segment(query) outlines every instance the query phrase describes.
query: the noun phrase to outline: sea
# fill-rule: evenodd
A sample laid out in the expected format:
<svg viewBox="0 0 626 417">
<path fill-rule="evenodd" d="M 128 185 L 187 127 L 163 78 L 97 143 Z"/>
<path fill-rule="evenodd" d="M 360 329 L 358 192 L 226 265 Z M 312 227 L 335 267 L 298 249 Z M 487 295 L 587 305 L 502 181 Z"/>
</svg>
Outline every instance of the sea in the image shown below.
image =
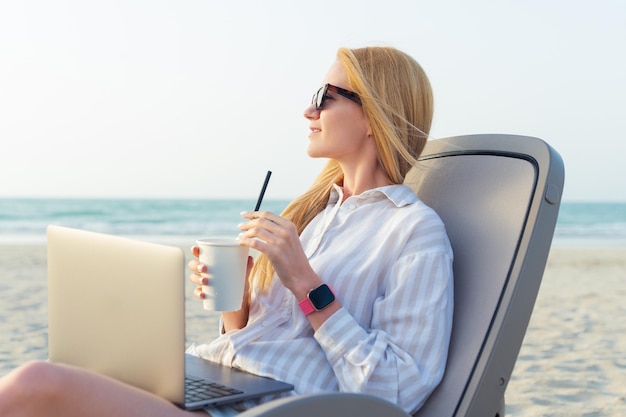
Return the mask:
<svg viewBox="0 0 626 417">
<path fill-rule="evenodd" d="M 234 236 L 239 232 L 237 226 L 242 220 L 239 212 L 252 210 L 257 202 L 252 199 L 216 199 L 210 200 L 188 199 L 98 199 L 0 198 L 0 244 L 24 244 L 45 243 L 46 226 L 53 224 L 124 236 L 162 243 L 192 245 L 196 238 L 215 235 Z M 562 202 L 553 241 L 553 246 L 626 246 L 626 202 Z M 288 205 L 288 200 L 270 200 L 264 200 L 261 209 L 279 213 Z"/>
</svg>

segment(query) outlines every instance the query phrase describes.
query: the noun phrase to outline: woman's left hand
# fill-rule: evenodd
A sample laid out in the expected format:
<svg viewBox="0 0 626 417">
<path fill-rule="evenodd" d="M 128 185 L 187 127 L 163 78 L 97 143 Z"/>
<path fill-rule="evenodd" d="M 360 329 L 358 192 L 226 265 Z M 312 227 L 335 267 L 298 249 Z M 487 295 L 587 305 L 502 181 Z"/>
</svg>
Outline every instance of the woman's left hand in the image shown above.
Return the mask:
<svg viewBox="0 0 626 417">
<path fill-rule="evenodd" d="M 238 226 L 241 231 L 239 236 L 240 242 L 244 245 L 257 250 L 265 254 L 273 265 L 278 276 L 285 287 L 291 290 L 298 299 L 304 298 L 310 289 L 319 286 L 322 282 L 310 265 L 302 247 L 296 227 L 294 223 L 275 214 L 268 212 L 244 212 L 240 215 L 248 220 Z"/>
</svg>

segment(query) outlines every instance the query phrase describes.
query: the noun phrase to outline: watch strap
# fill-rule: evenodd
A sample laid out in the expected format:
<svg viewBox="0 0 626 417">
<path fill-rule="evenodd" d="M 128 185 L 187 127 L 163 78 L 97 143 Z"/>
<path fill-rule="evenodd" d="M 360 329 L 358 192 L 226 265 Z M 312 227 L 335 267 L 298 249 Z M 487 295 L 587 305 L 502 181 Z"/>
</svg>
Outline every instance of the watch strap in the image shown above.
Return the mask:
<svg viewBox="0 0 626 417">
<path fill-rule="evenodd" d="M 310 300 L 306 296 L 305 298 L 298 302 L 298 304 L 301 310 L 305 316 L 307 316 L 312 313 L 316 311 Z"/>
</svg>

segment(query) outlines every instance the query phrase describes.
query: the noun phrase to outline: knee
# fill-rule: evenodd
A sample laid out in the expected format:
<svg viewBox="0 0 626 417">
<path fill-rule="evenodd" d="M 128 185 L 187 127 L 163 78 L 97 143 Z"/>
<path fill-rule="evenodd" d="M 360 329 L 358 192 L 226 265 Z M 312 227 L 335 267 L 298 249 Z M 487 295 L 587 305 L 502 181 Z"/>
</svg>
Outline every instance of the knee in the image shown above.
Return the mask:
<svg viewBox="0 0 626 417">
<path fill-rule="evenodd" d="M 21 366 L 10 373 L 1 380 L 0 389 L 0 403 L 7 399 L 15 402 L 24 401 L 29 402 L 47 398 L 54 395 L 56 391 L 63 388 L 61 372 L 57 365 L 42 361 L 33 361 Z"/>
</svg>

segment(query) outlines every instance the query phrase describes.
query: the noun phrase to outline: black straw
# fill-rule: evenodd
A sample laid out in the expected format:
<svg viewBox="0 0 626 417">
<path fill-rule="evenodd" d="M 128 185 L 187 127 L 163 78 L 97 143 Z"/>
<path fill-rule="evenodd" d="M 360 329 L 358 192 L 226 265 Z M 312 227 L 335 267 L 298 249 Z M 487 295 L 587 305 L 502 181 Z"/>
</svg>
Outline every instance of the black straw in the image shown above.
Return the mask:
<svg viewBox="0 0 626 417">
<path fill-rule="evenodd" d="M 260 193 L 255 207 L 254 211 L 258 211 L 260 208 L 266 189 L 270 178 L 272 173 L 271 171 L 267 171 L 267 173 Z"/>
</svg>

